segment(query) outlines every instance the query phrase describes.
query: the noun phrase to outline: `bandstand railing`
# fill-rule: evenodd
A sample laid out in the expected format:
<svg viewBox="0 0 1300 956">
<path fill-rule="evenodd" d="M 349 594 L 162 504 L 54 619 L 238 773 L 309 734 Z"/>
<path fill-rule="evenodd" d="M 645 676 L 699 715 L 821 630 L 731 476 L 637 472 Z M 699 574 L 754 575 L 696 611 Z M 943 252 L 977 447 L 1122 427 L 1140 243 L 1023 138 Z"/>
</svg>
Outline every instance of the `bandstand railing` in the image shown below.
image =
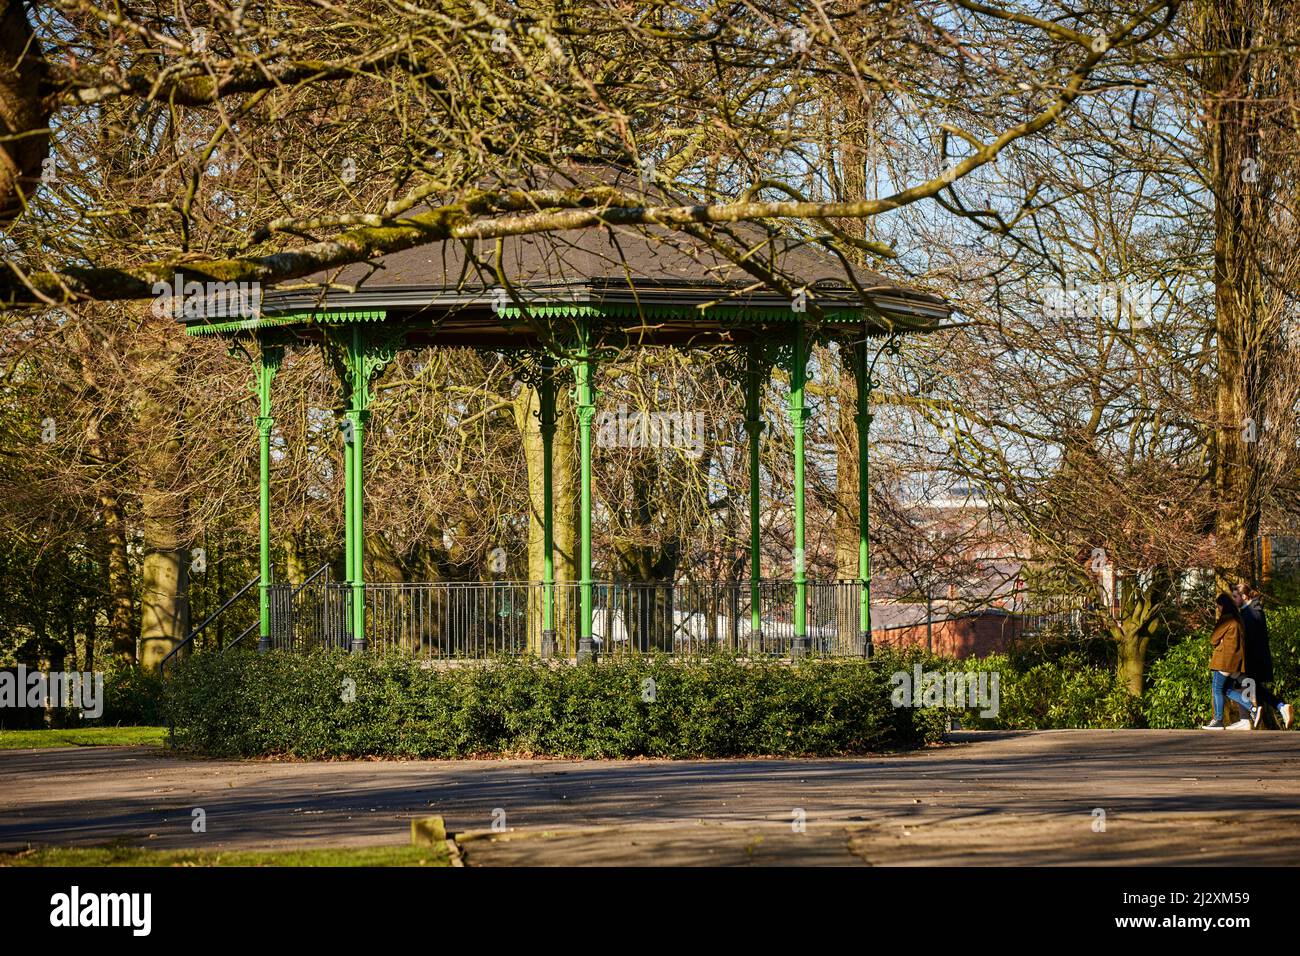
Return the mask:
<svg viewBox="0 0 1300 956">
<path fill-rule="evenodd" d="M 676 655 L 697 655 L 721 650 L 757 656 L 789 656 L 795 644 L 795 583 L 765 579 L 756 586 L 749 582 L 597 582 L 592 587 L 592 628 L 601 656 L 661 652 Z M 465 659 L 531 655 L 549 656 L 550 648 L 544 644 L 543 613 L 546 585 L 540 582 L 439 582 L 435 583 L 370 583 L 364 584 L 366 648 L 376 651 L 399 650 L 430 659 Z M 280 650 L 306 650 L 317 647 L 350 648 L 353 588 L 347 584 L 322 583 L 271 586 L 271 647 Z M 858 581 L 808 582 L 804 653 L 826 657 L 860 655 L 859 624 L 861 585 Z M 572 581 L 553 584 L 554 657 L 574 657 L 578 651 L 581 585 Z"/>
</svg>

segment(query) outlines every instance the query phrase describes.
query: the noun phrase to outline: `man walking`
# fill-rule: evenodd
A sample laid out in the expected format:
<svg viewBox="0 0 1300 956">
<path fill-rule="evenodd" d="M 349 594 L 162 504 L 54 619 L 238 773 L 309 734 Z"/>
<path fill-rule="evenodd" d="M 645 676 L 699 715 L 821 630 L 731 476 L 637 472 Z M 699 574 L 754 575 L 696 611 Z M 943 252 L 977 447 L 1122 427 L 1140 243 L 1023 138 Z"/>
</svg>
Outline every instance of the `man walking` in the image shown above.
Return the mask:
<svg viewBox="0 0 1300 956">
<path fill-rule="evenodd" d="M 1266 618 L 1257 592 L 1250 584 L 1242 583 L 1235 588 L 1233 595 L 1240 610 L 1245 632 L 1244 648 L 1245 654 L 1245 675 L 1254 681 L 1254 707 L 1252 717 L 1255 728 L 1259 727 L 1266 708 L 1275 708 L 1283 727 L 1289 729 L 1293 720 L 1293 711 L 1291 705 L 1280 700 L 1273 692 L 1270 686 L 1273 679 L 1273 665 Z"/>
</svg>

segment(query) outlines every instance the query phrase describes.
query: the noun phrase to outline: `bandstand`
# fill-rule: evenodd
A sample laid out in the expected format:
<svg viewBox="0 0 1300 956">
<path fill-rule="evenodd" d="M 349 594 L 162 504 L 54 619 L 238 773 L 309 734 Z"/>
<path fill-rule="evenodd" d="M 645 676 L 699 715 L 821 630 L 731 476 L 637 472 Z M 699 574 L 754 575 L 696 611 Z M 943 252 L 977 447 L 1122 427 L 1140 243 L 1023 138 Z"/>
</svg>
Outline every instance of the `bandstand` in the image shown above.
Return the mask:
<svg viewBox="0 0 1300 956">
<path fill-rule="evenodd" d="M 259 404 L 260 512 L 259 649 L 290 648 L 316 642 L 352 648 L 405 646 L 434 658 L 519 653 L 590 658 L 597 651 L 717 648 L 784 655 L 871 654 L 868 461 L 869 403 L 875 358 L 904 334 L 931 330 L 950 313 L 943 301 L 849 265 L 822 245 L 772 237 L 757 227 L 742 224 L 709 231 L 608 227 L 469 243 L 433 243 L 265 292 L 255 317 L 203 314 L 181 318 L 188 334 L 224 337 L 253 363 Z M 365 468 L 363 450 L 375 382 L 401 349 L 464 347 L 510 354 L 537 396 L 543 459 L 543 573 L 541 581 L 419 584 L 368 583 L 364 571 Z M 630 347 L 708 349 L 744 384 L 749 466 L 749 579 L 712 585 L 642 582 L 616 584 L 593 580 L 591 491 L 596 368 L 605 356 Z M 272 581 L 270 480 L 274 380 L 288 348 L 323 347 L 340 382 L 345 495 L 344 581 L 285 584 Z M 811 347 L 835 340 L 856 377 L 859 469 L 858 576 L 851 581 L 809 582 L 804 569 L 806 380 Z M 760 395 L 772 367 L 787 370 L 793 442 L 793 562 L 786 579 L 761 577 L 759 491 Z M 553 553 L 553 462 L 557 389 L 571 383 L 576 421 L 579 486 L 576 581 L 556 581 Z M 635 173 L 604 166 L 597 177 L 631 195 L 645 193 Z"/>
</svg>

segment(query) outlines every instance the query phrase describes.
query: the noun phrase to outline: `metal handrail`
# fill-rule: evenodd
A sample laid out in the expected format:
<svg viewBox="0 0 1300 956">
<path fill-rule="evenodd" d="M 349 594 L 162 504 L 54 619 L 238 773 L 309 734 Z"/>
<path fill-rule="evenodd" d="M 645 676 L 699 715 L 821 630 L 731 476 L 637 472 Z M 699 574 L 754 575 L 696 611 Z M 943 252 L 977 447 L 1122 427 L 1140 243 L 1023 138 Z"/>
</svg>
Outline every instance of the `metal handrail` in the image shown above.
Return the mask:
<svg viewBox="0 0 1300 956">
<path fill-rule="evenodd" d="M 256 584 L 260 581 L 260 575 L 251 580 L 194 629 L 170 652 L 160 661 L 160 674 L 165 677 L 166 664 L 184 648 L 192 643 L 197 636 L 211 623 Z"/>
<path fill-rule="evenodd" d="M 260 625 L 260 614 L 259 618 L 255 620 L 238 636 L 233 640 L 227 644 L 220 650 L 223 654 L 238 643 Z"/>
<path fill-rule="evenodd" d="M 318 577 L 329 569 L 330 565 L 326 563 L 306 579 L 290 593 L 290 598 L 295 597 Z M 222 649 L 223 654 L 236 645 L 255 629 L 260 625 L 260 619 L 255 621 L 242 633 Z"/>
</svg>

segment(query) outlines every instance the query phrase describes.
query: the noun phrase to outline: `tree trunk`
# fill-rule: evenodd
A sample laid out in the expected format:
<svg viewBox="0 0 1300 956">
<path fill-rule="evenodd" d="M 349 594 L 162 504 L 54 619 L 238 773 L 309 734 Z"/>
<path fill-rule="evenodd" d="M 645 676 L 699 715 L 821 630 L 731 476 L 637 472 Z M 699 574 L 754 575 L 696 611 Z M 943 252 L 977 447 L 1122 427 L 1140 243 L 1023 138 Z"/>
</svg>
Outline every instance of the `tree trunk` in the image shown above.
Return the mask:
<svg viewBox="0 0 1300 956">
<path fill-rule="evenodd" d="M 1156 575 L 1144 583 L 1135 575 L 1120 576 L 1116 574 L 1115 587 L 1121 590 L 1117 616 L 1109 621 L 1108 628 L 1118 650 L 1118 674 L 1129 694 L 1135 697 L 1142 696 L 1147 649 L 1159 622 L 1159 611 L 1170 595 L 1171 584 L 1164 576 Z"/>
<path fill-rule="evenodd" d="M 82 669 L 87 672 L 94 672 L 96 663 L 97 617 L 98 610 L 94 602 L 88 602 L 89 606 L 84 627 L 84 652 L 82 662 Z"/>
<path fill-rule="evenodd" d="M 134 594 L 128 547 L 128 533 L 123 496 L 114 480 L 100 477 L 98 498 L 102 517 L 100 544 L 108 600 L 107 623 L 109 647 L 114 659 L 133 664 L 137 658 L 136 635 L 133 628 Z M 93 414 L 86 419 L 84 430 L 86 451 L 90 462 L 96 469 L 112 468 L 122 462 L 121 423 L 113 418 L 105 419 Z M 102 393 L 99 379 L 91 356 L 102 350 L 115 350 L 119 347 L 115 341 L 99 337 L 92 339 L 89 326 L 76 329 L 72 340 L 76 350 L 83 358 L 81 364 L 81 379 L 89 395 L 99 398 Z"/>
<path fill-rule="evenodd" d="M 142 582 L 141 657 L 143 665 L 150 670 L 158 668 L 163 658 L 183 640 L 189 629 L 188 601 L 186 595 L 188 584 L 188 550 L 182 543 L 182 524 L 172 495 L 151 488 L 141 497 L 144 516 L 144 553 Z"/>
<path fill-rule="evenodd" d="M 854 375 L 841 365 L 838 369 L 839 388 L 838 394 L 836 450 L 835 539 L 835 562 L 837 578 L 841 580 L 857 579 L 859 571 L 859 492 L 858 485 L 860 464 L 858 460 L 857 389 Z"/>
<path fill-rule="evenodd" d="M 862 464 L 859 460 L 859 430 L 856 416 L 858 395 L 856 377 L 842 360 L 837 369 L 839 383 L 838 395 L 836 446 L 836 487 L 834 499 L 835 517 L 835 532 L 834 536 L 836 577 L 841 581 L 853 581 L 859 578 L 859 529 L 860 503 L 858 483 Z M 855 647 L 860 629 L 860 595 L 856 588 L 844 586 L 835 588 L 837 632 L 836 637 L 841 653 Z M 840 348 L 853 348 L 842 344 Z"/>
<path fill-rule="evenodd" d="M 1215 322 L 1217 350 L 1216 415 L 1214 450 L 1216 576 L 1219 587 L 1226 590 L 1239 580 L 1253 578 L 1254 550 L 1262 508 L 1257 461 L 1259 441 L 1267 441 L 1257 394 L 1264 352 L 1261 331 L 1264 315 L 1260 261 L 1252 242 L 1266 223 L 1260 192 L 1258 109 L 1252 99 L 1249 62 L 1243 57 L 1214 56 L 1203 65 L 1202 86 L 1208 120 L 1206 127 L 1210 182 L 1215 196 L 1214 241 Z M 1253 0 L 1204 0 L 1196 12 L 1204 49 L 1241 51 L 1252 44 Z"/>
<path fill-rule="evenodd" d="M 294 586 L 302 584 L 311 573 L 317 569 L 307 567 L 300 532 L 289 532 L 284 537 L 283 542 L 286 564 L 287 583 Z"/>
<path fill-rule="evenodd" d="M 177 387 L 184 343 L 178 340 L 175 330 L 165 329 L 158 333 L 162 341 L 150 349 L 141 365 L 141 388 L 138 411 L 145 451 L 143 458 L 141 507 L 144 544 L 141 608 L 141 661 L 146 668 L 153 669 L 185 638 L 189 628 L 188 597 L 188 549 L 185 537 L 186 493 L 181 472 L 183 414 L 180 407 L 181 393 Z"/>
<path fill-rule="evenodd" d="M 1129 694 L 1135 697 L 1140 697 L 1143 691 L 1145 664 L 1147 650 L 1150 640 L 1150 636 L 1144 636 L 1140 633 L 1125 633 L 1116 641 L 1119 653 L 1118 669 L 1119 677 Z"/>
<path fill-rule="evenodd" d="M 553 545 L 554 577 L 557 582 L 576 580 L 577 509 L 579 490 L 575 451 L 576 437 L 573 417 L 564 406 L 568 401 L 563 389 L 556 388 L 556 429 L 553 441 Z M 528 477 L 530 512 L 528 540 L 528 581 L 539 582 L 544 579 L 543 478 L 543 442 L 538 418 L 539 400 L 537 390 L 526 384 L 521 387 L 514 404 L 515 423 L 520 433 Z M 557 588 L 555 599 L 555 620 L 558 640 L 562 641 L 576 619 L 576 595 L 569 589 Z M 534 653 L 540 651 L 542 619 L 541 593 L 535 588 L 530 594 L 528 616 L 530 621 L 529 648 Z"/>
<path fill-rule="evenodd" d="M 25 4 L 16 0 L 0 0 L 0 134 L 0 199 L 0 225 L 7 224 L 21 213 L 25 197 L 33 195 L 42 170 L 42 165 L 49 153 L 48 125 L 51 112 L 42 95 L 41 85 L 46 76 L 46 63 L 29 23 Z"/>
<path fill-rule="evenodd" d="M 116 494 L 106 494 L 101 499 L 104 515 L 104 527 L 103 531 L 107 572 L 108 608 L 107 622 L 109 646 L 114 659 L 128 663 L 135 663 L 137 659 L 137 642 L 133 627 L 134 594 L 129 559 L 126 527 L 121 502 Z"/>
</svg>

